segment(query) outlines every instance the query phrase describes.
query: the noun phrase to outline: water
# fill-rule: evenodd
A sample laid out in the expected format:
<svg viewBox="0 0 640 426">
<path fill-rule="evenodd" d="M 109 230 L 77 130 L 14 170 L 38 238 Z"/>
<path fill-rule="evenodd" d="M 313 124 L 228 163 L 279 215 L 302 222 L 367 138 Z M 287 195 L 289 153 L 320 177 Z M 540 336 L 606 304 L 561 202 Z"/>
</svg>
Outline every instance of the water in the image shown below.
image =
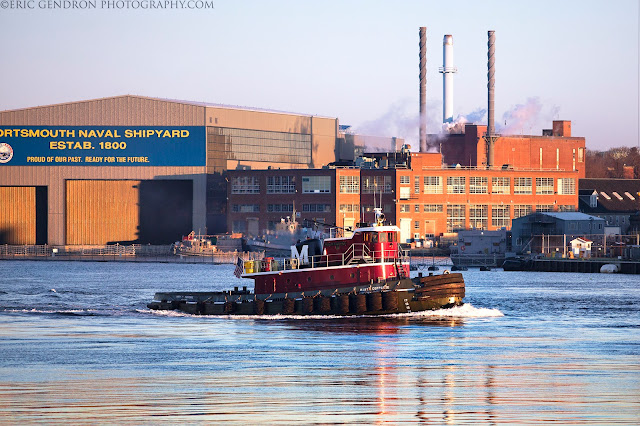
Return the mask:
<svg viewBox="0 0 640 426">
<path fill-rule="evenodd" d="M 0 423 L 121 423 L 334 424 L 529 424 L 553 422 L 559 424 L 640 424 L 640 281 L 639 276 L 464 271 L 467 288 L 466 306 L 449 310 L 382 318 L 327 318 L 305 319 L 270 317 L 201 317 L 169 312 L 152 312 L 145 307 L 155 291 L 224 289 L 248 283 L 233 276 L 233 265 L 204 265 L 4 261 L 0 263 Z"/>
</svg>

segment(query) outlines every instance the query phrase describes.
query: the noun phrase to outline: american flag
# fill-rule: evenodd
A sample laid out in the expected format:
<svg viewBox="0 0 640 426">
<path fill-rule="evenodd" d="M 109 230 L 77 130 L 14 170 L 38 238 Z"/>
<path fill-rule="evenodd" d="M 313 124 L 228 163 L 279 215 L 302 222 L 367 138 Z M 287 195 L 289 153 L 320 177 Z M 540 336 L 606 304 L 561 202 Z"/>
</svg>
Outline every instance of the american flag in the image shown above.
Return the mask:
<svg viewBox="0 0 640 426">
<path fill-rule="evenodd" d="M 237 278 L 241 278 L 243 271 L 244 273 L 244 268 L 242 259 L 239 257 L 238 257 L 235 270 L 234 269 L 234 274 Z"/>
</svg>

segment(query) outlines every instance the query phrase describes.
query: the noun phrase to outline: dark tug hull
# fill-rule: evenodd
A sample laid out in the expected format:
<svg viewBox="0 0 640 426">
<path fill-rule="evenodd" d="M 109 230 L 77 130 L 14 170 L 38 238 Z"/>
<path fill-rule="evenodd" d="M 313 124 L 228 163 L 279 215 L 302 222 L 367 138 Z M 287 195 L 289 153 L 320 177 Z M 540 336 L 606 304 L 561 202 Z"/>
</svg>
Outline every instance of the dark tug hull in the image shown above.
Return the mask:
<svg viewBox="0 0 640 426">
<path fill-rule="evenodd" d="M 464 280 L 461 273 L 446 273 L 441 275 L 420 276 L 413 279 L 392 279 L 373 284 L 323 290 L 269 294 L 255 294 L 249 291 L 236 289 L 225 292 L 174 292 L 156 293 L 153 301 L 147 305 L 152 310 L 175 310 L 191 314 L 202 315 L 325 315 L 340 316 L 365 315 L 383 315 L 434 310 L 462 305 L 465 294 Z"/>
</svg>

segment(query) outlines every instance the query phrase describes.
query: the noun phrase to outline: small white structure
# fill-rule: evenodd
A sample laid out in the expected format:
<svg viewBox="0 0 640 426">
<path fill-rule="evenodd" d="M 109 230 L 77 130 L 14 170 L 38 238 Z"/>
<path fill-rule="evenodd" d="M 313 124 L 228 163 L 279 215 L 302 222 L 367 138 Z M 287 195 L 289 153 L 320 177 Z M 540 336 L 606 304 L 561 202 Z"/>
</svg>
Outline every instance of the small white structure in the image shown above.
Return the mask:
<svg viewBox="0 0 640 426">
<path fill-rule="evenodd" d="M 591 258 L 591 249 L 593 242 L 590 240 L 581 238 L 577 238 L 573 240 L 572 239 L 571 244 L 572 250 L 574 257 L 587 258 Z"/>
</svg>

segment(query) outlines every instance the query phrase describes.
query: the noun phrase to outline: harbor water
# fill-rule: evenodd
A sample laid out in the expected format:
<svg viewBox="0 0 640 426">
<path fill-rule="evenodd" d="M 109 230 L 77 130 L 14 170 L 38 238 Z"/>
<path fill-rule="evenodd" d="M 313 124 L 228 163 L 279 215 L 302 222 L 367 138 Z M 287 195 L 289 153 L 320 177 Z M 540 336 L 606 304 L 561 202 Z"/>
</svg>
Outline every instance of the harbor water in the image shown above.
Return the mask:
<svg viewBox="0 0 640 426">
<path fill-rule="evenodd" d="M 452 309 L 379 318 L 216 317 L 152 311 L 145 307 L 156 291 L 222 290 L 252 282 L 233 277 L 234 265 L 200 265 L 100 262 L 0 261 L 0 424 L 174 423 L 253 424 L 523 424 L 640 425 L 640 279 L 631 275 L 487 271 L 465 270 L 466 305 Z"/>
</svg>

